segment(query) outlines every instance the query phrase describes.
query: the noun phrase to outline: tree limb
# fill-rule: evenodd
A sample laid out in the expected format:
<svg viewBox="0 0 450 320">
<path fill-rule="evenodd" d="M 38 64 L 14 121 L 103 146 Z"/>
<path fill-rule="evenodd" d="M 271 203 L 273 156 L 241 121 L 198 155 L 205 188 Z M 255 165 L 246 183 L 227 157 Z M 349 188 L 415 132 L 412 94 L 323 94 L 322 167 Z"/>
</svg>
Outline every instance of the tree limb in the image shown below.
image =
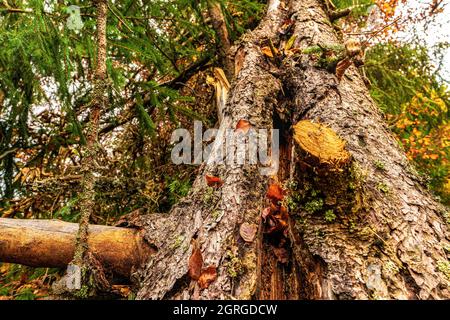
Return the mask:
<svg viewBox="0 0 450 320">
<path fill-rule="evenodd" d="M 75 248 L 75 239 L 79 224 L 53 220 L 15 219 L 0 218 L 0 262 L 17 263 L 34 267 L 64 267 L 72 260 Z M 123 228 L 99 225 L 89 225 L 89 231 L 88 244 L 91 251 L 101 263 L 115 274 L 129 278 L 132 268 L 138 266 L 145 261 L 154 251 L 143 239 L 139 231 L 135 229 Z"/>
<path fill-rule="evenodd" d="M 221 7 L 219 3 L 213 0 L 208 0 L 208 14 L 211 19 L 213 27 L 218 39 L 218 52 L 220 63 L 223 65 L 224 71 L 229 81 L 231 81 L 233 77 L 234 73 L 234 63 L 230 53 L 231 49 L 231 44 L 226 24 L 225 19 L 223 15 Z"/>
</svg>

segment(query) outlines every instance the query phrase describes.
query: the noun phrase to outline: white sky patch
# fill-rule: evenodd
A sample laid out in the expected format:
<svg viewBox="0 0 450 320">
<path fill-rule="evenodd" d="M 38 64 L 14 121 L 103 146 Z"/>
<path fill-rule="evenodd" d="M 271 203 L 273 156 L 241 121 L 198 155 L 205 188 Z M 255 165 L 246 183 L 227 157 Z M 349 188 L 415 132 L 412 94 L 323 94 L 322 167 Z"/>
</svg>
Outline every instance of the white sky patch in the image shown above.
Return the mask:
<svg viewBox="0 0 450 320">
<path fill-rule="evenodd" d="M 276 11 L 280 3 L 280 1 L 278 0 L 271 0 L 269 3 L 268 13 L 269 12 Z"/>
<path fill-rule="evenodd" d="M 400 31 L 396 34 L 396 38 L 404 42 L 411 41 L 415 33 L 419 37 L 430 50 L 430 54 L 432 52 L 432 48 L 440 43 L 450 42 L 450 0 L 444 0 L 443 12 L 439 13 L 434 16 L 434 21 L 429 22 L 423 21 L 416 23 L 407 25 L 405 31 Z M 416 12 L 422 12 L 428 8 L 432 0 L 416 0 L 412 1 L 409 1 L 405 4 L 401 4 L 398 9 L 397 15 L 403 14 L 404 15 Z M 450 48 L 447 48 L 442 59 L 442 68 L 440 75 L 445 81 L 450 82 Z M 439 65 L 440 61 L 438 61 L 432 56 L 431 58 L 436 67 Z"/>
</svg>

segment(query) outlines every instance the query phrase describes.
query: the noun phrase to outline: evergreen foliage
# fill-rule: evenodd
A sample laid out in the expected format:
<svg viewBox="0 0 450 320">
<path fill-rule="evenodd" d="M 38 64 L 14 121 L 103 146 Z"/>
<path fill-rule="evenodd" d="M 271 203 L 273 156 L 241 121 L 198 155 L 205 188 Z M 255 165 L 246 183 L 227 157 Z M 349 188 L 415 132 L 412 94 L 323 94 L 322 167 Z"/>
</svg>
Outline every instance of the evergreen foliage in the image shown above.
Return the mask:
<svg viewBox="0 0 450 320">
<path fill-rule="evenodd" d="M 9 206 L 8 201 L 31 192 L 18 177 L 24 168 L 45 167 L 46 171 L 60 170 L 53 164 L 61 151 L 69 148 L 74 162 L 78 163 L 79 146 L 84 144 L 83 129 L 86 123 L 92 87 L 92 75 L 95 65 L 95 7 L 92 1 L 75 1 L 69 2 L 32 0 L 28 1 L 7 1 L 0 5 L 0 95 L 1 99 L 0 120 L 0 192 L 3 207 Z M 158 122 L 165 121 L 167 117 L 175 123 L 179 123 L 179 117 L 207 118 L 192 109 L 192 91 L 187 95 L 181 92 L 180 84 L 189 79 L 191 68 L 196 67 L 200 70 L 205 64 L 215 65 L 215 48 L 217 41 L 210 22 L 205 14 L 207 0 L 148 1 L 140 2 L 128 1 L 108 1 L 109 12 L 107 29 L 108 49 L 107 61 L 109 108 L 102 118 L 103 132 L 109 132 L 113 129 L 138 120 L 140 140 L 146 136 L 155 137 Z M 238 1 L 221 1 L 231 38 L 235 40 L 249 28 L 254 27 L 265 4 L 250 0 Z M 82 21 L 76 21 L 78 11 Z"/>
</svg>

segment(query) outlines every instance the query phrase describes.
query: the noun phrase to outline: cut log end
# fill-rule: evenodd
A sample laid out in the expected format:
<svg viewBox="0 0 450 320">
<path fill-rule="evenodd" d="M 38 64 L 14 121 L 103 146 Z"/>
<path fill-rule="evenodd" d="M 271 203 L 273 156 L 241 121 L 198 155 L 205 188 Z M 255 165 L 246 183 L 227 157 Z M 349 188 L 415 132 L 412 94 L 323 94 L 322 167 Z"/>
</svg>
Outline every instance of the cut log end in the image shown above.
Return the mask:
<svg viewBox="0 0 450 320">
<path fill-rule="evenodd" d="M 294 139 L 302 150 L 306 155 L 305 161 L 314 166 L 324 166 L 331 170 L 339 170 L 346 166 L 351 161 L 351 156 L 345 149 L 346 143 L 330 128 L 323 125 L 306 120 L 301 120 L 294 127 Z"/>
</svg>

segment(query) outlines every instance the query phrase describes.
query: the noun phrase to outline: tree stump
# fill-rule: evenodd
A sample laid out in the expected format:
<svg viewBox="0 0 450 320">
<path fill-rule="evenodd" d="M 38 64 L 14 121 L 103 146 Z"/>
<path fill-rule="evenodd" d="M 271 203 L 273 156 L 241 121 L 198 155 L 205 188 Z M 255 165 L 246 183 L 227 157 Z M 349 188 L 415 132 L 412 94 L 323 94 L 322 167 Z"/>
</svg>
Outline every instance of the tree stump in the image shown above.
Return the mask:
<svg viewBox="0 0 450 320">
<path fill-rule="evenodd" d="M 341 171 L 351 162 L 351 156 L 345 149 L 346 142 L 343 140 L 330 128 L 318 123 L 314 123 L 308 120 L 302 120 L 293 126 L 294 130 L 294 139 L 300 148 L 303 162 L 304 161 L 309 165 L 318 169 L 324 169 L 327 171 Z"/>
</svg>

